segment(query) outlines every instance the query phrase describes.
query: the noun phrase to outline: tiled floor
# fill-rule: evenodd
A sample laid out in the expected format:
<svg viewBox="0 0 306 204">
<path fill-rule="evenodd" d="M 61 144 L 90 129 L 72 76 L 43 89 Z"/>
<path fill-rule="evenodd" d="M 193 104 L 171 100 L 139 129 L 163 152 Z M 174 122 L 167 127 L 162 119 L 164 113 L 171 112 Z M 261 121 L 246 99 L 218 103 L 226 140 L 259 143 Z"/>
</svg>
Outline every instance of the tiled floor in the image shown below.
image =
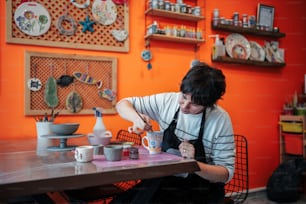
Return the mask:
<svg viewBox="0 0 306 204">
<path fill-rule="evenodd" d="M 250 193 L 247 199 L 244 203 L 245 204 L 279 204 L 276 202 L 270 201 L 267 197 L 265 191 L 260 191 L 258 192 L 254 192 Z M 301 195 L 301 199 L 299 201 L 291 203 L 289 204 L 306 204 L 306 195 Z"/>
</svg>

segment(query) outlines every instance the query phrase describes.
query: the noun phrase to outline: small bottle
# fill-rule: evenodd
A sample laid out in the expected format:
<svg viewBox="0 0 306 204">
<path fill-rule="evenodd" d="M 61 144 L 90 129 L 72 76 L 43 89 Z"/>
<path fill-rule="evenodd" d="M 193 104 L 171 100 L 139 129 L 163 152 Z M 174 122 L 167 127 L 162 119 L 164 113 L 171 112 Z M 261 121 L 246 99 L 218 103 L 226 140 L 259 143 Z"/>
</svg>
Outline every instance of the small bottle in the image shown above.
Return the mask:
<svg viewBox="0 0 306 204">
<path fill-rule="evenodd" d="M 212 59 L 216 59 L 220 56 L 225 56 L 225 47 L 222 41 L 220 40 L 219 35 L 211 35 L 208 37 L 215 37 L 215 43 L 212 48 Z"/>
<path fill-rule="evenodd" d="M 106 131 L 106 129 L 104 123 L 102 119 L 102 113 L 100 109 L 98 108 L 93 108 L 93 110 L 95 110 L 96 123 L 95 124 L 93 130 L 94 135 L 99 136 L 103 136 Z"/>
</svg>

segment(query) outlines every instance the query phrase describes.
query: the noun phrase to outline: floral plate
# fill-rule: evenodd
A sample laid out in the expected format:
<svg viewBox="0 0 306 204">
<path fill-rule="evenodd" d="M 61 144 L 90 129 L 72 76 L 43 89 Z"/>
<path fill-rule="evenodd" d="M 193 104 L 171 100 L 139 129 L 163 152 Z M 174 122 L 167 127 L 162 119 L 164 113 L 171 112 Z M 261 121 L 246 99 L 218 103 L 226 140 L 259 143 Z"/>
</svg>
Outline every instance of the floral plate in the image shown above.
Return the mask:
<svg viewBox="0 0 306 204">
<path fill-rule="evenodd" d="M 226 38 L 225 47 L 228 54 L 231 58 L 242 59 L 248 59 L 251 53 L 251 49 L 250 44 L 246 38 L 242 35 L 237 33 L 235 33 L 228 35 Z"/>
<path fill-rule="evenodd" d="M 284 58 L 279 51 L 278 43 L 277 43 L 273 41 L 269 42 L 265 41 L 264 49 L 266 54 L 266 58 L 269 62 L 273 62 L 282 63 L 284 62 Z"/>
<path fill-rule="evenodd" d="M 112 0 L 95 0 L 92 6 L 92 12 L 94 19 L 103 25 L 109 25 L 113 24 L 116 20 L 117 16 L 117 8 L 115 4 L 114 4 Z"/>
<path fill-rule="evenodd" d="M 49 29 L 51 25 L 51 18 L 48 11 L 47 11 L 45 7 L 40 4 L 36 2 L 25 2 L 18 6 L 14 14 L 14 19 L 17 26 L 22 32 L 31 36 L 39 36 L 47 32 Z"/>
<path fill-rule="evenodd" d="M 253 41 L 249 41 L 251 48 L 251 53 L 249 59 L 251 60 L 260 61 L 264 61 L 265 59 L 265 52 L 264 50 L 257 42 Z"/>
</svg>

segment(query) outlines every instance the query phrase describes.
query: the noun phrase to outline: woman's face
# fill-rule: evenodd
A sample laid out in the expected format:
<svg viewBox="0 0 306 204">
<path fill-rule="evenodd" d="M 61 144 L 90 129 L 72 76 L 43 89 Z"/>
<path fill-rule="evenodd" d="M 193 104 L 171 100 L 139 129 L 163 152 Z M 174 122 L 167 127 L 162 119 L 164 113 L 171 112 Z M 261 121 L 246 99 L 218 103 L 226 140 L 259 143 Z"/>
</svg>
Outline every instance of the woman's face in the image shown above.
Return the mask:
<svg viewBox="0 0 306 204">
<path fill-rule="evenodd" d="M 198 114 L 203 112 L 204 108 L 204 106 L 195 104 L 191 101 L 191 94 L 187 94 L 181 93 L 179 99 L 179 103 L 181 112 L 185 114 Z"/>
</svg>

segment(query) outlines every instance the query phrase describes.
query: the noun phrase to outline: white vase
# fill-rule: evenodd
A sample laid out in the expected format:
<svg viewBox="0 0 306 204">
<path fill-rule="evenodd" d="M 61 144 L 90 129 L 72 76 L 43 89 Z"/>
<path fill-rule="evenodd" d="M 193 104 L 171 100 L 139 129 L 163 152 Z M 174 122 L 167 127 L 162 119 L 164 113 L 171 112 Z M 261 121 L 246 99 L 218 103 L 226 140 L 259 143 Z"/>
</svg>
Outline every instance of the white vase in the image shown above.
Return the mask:
<svg viewBox="0 0 306 204">
<path fill-rule="evenodd" d="M 48 135 L 52 134 L 51 128 L 50 127 L 53 122 L 36 122 L 37 143 L 36 147 L 36 151 L 37 155 L 41 156 L 45 156 L 48 155 L 48 150 L 46 149 L 50 146 L 54 146 L 55 144 L 53 139 L 48 139 L 50 138 L 43 137 L 43 135 Z"/>
</svg>

